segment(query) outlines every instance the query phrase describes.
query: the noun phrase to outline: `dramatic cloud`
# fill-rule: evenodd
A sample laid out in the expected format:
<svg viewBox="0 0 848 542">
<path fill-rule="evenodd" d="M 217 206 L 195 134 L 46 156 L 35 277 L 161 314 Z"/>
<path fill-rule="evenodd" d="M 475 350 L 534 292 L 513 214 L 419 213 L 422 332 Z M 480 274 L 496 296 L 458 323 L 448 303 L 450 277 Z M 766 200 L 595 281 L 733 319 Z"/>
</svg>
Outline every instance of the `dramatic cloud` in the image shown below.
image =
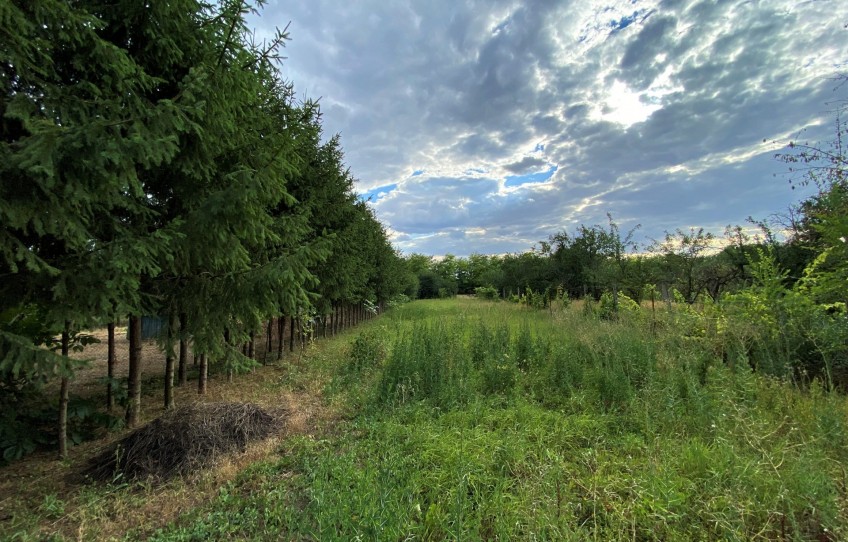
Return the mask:
<svg viewBox="0 0 848 542">
<path fill-rule="evenodd" d="M 701 225 L 719 234 L 725 225 L 781 211 L 799 196 L 773 175 L 786 169 L 773 159 L 774 151 L 804 130 L 805 139 L 825 139 L 832 124 L 827 103 L 840 97 L 831 77 L 848 58 L 848 4 L 839 0 L 796 2 L 609 0 L 601 2 L 421 1 L 363 2 L 306 1 L 270 2 L 260 16 L 249 21 L 261 36 L 292 21 L 284 71 L 303 95 L 321 99 L 327 133 L 341 133 L 346 159 L 358 181 L 357 189 L 368 198 L 402 250 L 439 254 L 499 253 L 524 250 L 558 230 L 605 222 L 607 211 L 626 228 L 641 222 L 644 239 L 661 237 L 662 231 Z"/>
</svg>

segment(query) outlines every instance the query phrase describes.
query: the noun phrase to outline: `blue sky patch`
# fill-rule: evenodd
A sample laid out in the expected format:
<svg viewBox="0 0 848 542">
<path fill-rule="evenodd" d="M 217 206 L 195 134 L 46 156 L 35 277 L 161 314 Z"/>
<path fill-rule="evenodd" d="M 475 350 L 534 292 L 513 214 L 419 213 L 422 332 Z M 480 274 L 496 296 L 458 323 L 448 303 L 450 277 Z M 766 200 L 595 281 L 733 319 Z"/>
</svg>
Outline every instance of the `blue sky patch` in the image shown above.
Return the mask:
<svg viewBox="0 0 848 542">
<path fill-rule="evenodd" d="M 369 191 L 363 193 L 358 196 L 360 200 L 365 201 L 371 200 L 372 201 L 376 201 L 383 197 L 393 190 L 397 188 L 398 184 L 394 183 L 392 184 L 386 185 L 375 188 Z"/>
<path fill-rule="evenodd" d="M 538 183 L 546 181 L 551 178 L 551 177 L 558 168 L 556 165 L 546 171 L 521 175 L 511 176 L 507 176 L 505 182 L 505 186 L 509 187 L 532 183 Z"/>
<path fill-rule="evenodd" d="M 609 25 L 613 30 L 611 31 L 615 32 L 621 30 L 622 30 L 630 25 L 635 22 L 638 16 L 638 12 L 634 11 L 631 16 L 625 16 L 618 20 L 611 20 Z"/>
</svg>

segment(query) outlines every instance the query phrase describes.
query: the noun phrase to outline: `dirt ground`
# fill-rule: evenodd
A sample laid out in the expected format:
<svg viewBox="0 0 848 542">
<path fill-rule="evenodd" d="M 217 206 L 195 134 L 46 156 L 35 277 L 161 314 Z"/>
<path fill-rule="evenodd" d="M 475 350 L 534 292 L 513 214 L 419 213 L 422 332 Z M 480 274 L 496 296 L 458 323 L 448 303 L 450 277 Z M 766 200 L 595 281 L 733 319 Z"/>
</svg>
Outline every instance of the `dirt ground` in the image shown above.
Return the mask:
<svg viewBox="0 0 848 542">
<path fill-rule="evenodd" d="M 71 395 L 89 396 L 103 383 L 103 379 L 107 376 L 108 331 L 106 327 L 85 332 L 101 342 L 89 345 L 81 352 L 72 352 L 70 357 L 86 361 L 86 365 L 76 370 L 69 391 Z M 164 376 L 165 354 L 159 347 L 155 339 L 142 340 L 142 370 L 143 378 L 154 376 Z M 115 347 L 116 355 L 115 378 L 127 378 L 128 374 L 129 346 L 126 326 L 115 328 Z M 279 337 L 276 333 L 276 325 L 273 326 L 275 330 L 272 335 L 273 352 L 267 352 L 267 335 L 263 334 L 255 338 L 256 358 L 259 362 L 276 360 Z M 289 348 L 290 337 L 287 325 L 284 337 L 284 356 L 290 353 Z M 193 354 L 189 343 L 187 357 L 189 368 L 193 365 Z"/>
<path fill-rule="evenodd" d="M 108 332 L 106 328 L 103 328 L 85 332 L 101 342 L 87 346 L 84 351 L 72 353 L 71 358 L 86 360 L 87 364 L 77 370 L 69 388 L 70 394 L 89 396 L 92 390 L 107 374 Z M 164 375 L 164 369 L 165 355 L 153 339 L 142 340 L 142 375 Z M 127 327 L 117 327 L 115 331 L 115 349 L 116 355 L 115 378 L 127 378 L 128 374 L 129 345 L 126 335 Z"/>
</svg>

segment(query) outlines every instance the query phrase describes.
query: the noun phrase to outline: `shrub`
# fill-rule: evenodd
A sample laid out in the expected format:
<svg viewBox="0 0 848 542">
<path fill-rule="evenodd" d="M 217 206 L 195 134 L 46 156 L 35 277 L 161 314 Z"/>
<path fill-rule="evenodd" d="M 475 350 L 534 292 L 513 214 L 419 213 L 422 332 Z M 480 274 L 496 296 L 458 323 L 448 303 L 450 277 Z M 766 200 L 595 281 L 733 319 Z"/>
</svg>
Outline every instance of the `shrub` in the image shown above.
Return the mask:
<svg viewBox="0 0 848 542">
<path fill-rule="evenodd" d="M 492 286 L 482 286 L 475 288 L 475 296 L 481 299 L 495 300 L 499 298 L 499 293 L 497 289 Z"/>
<path fill-rule="evenodd" d="M 598 308 L 599 317 L 610 320 L 617 318 L 622 314 L 630 316 L 638 316 L 641 312 L 639 305 L 629 297 L 622 293 L 618 292 L 618 302 L 616 307 L 614 302 L 613 295 L 607 291 L 601 297 Z"/>
<path fill-rule="evenodd" d="M 411 299 L 408 295 L 401 293 L 403 294 L 398 294 L 394 296 L 388 300 L 387 305 L 390 308 L 396 307 L 407 303 L 411 301 Z"/>
<path fill-rule="evenodd" d="M 528 286 L 526 289 L 525 293 L 521 298 L 522 303 L 532 308 L 539 309 L 545 308 L 547 303 L 547 298 L 549 294 L 549 288 L 544 292 L 535 292 Z"/>
</svg>

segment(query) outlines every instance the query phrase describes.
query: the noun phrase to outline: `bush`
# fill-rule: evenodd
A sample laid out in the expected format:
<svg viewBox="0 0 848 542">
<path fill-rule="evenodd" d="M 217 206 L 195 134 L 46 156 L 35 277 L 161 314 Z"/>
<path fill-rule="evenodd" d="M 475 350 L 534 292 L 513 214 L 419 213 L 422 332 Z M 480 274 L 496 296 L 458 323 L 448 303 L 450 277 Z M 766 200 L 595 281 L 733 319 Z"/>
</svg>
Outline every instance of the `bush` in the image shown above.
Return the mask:
<svg viewBox="0 0 848 542">
<path fill-rule="evenodd" d="M 549 294 L 549 288 L 544 292 L 535 292 L 528 286 L 526 289 L 525 293 L 521 298 L 522 303 L 532 308 L 539 309 L 545 308 L 547 304 L 547 298 Z"/>
<path fill-rule="evenodd" d="M 499 298 L 499 293 L 497 289 L 492 286 L 483 286 L 475 288 L 475 296 L 481 299 L 495 300 Z"/>
<path fill-rule="evenodd" d="M 402 293 L 403 294 L 397 294 L 387 301 L 387 305 L 390 309 L 410 302 L 411 298 L 407 295 Z"/>
<path fill-rule="evenodd" d="M 616 307 L 614 302 L 613 295 L 607 291 L 601 297 L 598 309 L 600 318 L 610 320 L 618 318 L 620 315 L 637 316 L 640 314 L 641 310 L 638 304 L 629 297 L 622 293 L 618 292 L 618 302 Z"/>
</svg>

